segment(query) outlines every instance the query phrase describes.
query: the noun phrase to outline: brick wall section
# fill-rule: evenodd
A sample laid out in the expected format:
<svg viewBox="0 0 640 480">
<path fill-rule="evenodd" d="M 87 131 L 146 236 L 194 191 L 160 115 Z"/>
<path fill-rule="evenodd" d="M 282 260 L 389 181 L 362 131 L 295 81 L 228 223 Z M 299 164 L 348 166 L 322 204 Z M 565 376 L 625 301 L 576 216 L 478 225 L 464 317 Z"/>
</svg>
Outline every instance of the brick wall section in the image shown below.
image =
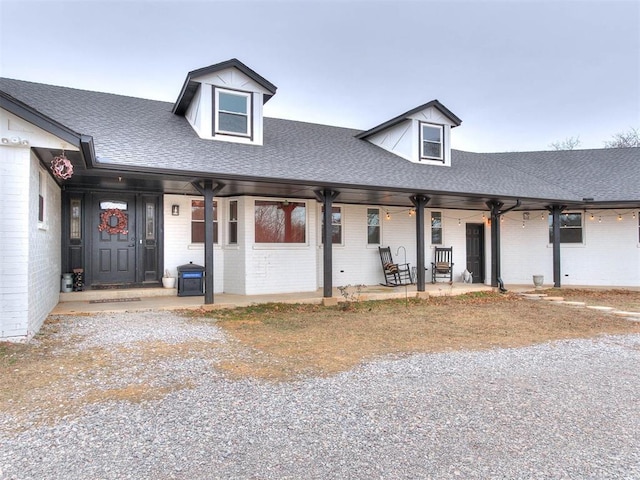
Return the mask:
<svg viewBox="0 0 640 480">
<path fill-rule="evenodd" d="M 191 244 L 191 203 L 192 199 L 202 200 L 202 196 L 164 195 L 164 268 L 169 270 L 172 275 L 177 276 L 177 267 L 190 262 L 204 266 L 204 244 Z M 224 254 L 219 244 L 214 247 L 214 293 L 222 293 L 224 289 Z M 221 212 L 225 211 L 225 199 L 217 198 L 218 206 L 219 238 L 222 238 L 224 222 L 221 221 Z M 179 216 L 173 216 L 171 210 L 173 205 L 179 205 Z"/>
<path fill-rule="evenodd" d="M 27 310 L 28 302 L 28 275 L 27 266 L 29 250 L 28 220 L 29 216 L 28 202 L 30 158 L 28 149 L 5 147 L 1 147 L 4 159 L 0 164 L 0 195 L 2 196 L 3 220 L 0 224 L 0 240 L 3 252 L 0 256 L 1 267 L 0 286 L 0 338 L 5 339 L 14 337 L 27 336 L 28 327 Z"/>
<path fill-rule="evenodd" d="M 28 337 L 36 333 L 39 329 L 49 313 L 58 302 L 60 289 L 61 267 L 61 190 L 45 169 L 40 170 L 39 163 L 36 157 L 31 155 L 31 169 L 29 177 L 30 190 L 35 193 L 29 196 L 29 244 L 28 315 Z M 45 201 L 44 210 L 44 223 L 38 224 L 38 175 L 41 171 L 42 175 Z"/>
</svg>

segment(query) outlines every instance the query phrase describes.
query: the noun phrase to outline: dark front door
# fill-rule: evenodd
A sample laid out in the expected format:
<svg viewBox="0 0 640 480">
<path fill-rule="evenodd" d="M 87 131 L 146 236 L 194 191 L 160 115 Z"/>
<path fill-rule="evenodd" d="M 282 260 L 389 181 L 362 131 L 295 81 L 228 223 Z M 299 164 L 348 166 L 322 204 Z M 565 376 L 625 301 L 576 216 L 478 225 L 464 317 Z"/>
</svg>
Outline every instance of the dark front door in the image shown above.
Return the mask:
<svg viewBox="0 0 640 480">
<path fill-rule="evenodd" d="M 467 270 L 473 274 L 473 283 L 483 283 L 485 274 L 484 271 L 484 224 L 468 223 L 466 225 L 466 258 Z"/>
<path fill-rule="evenodd" d="M 136 259 L 137 255 L 136 238 L 136 199 L 135 195 L 117 194 L 94 194 L 93 199 L 91 229 L 92 233 L 91 260 L 92 284 L 96 285 L 113 284 L 132 284 L 136 282 Z M 126 223 L 125 229 L 121 227 Z"/>
</svg>

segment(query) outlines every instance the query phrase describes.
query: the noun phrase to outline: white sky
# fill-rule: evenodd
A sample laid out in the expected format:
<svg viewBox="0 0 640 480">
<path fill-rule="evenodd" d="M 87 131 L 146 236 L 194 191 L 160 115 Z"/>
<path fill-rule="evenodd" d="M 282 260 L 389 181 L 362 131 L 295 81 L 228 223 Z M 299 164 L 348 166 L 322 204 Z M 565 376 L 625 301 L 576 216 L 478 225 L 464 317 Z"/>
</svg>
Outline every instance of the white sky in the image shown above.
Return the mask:
<svg viewBox="0 0 640 480">
<path fill-rule="evenodd" d="M 367 129 L 436 98 L 464 121 L 452 134 L 452 147 L 472 151 L 548 150 L 550 143 L 579 135 L 582 148 L 600 148 L 614 133 L 640 126 L 640 1 L 518 1 L 416 1 L 310 0 L 284 1 L 62 1 L 0 0 L 0 76 L 175 102 L 187 72 L 235 57 L 276 85 L 279 91 L 264 107 L 267 116 Z"/>
</svg>

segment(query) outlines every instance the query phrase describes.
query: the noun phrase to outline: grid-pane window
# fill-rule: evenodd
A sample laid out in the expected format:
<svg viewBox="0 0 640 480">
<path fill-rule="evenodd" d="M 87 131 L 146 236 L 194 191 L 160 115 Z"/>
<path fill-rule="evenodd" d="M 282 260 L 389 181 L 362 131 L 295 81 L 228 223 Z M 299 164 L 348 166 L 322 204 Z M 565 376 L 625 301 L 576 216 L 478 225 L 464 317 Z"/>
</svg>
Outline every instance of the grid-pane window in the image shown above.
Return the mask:
<svg viewBox="0 0 640 480">
<path fill-rule="evenodd" d="M 421 124 L 421 158 L 428 159 L 443 160 L 443 127 L 439 125 Z"/>
<path fill-rule="evenodd" d="M 215 100 L 215 129 L 217 133 L 225 133 L 237 135 L 250 135 L 251 119 L 250 108 L 250 93 L 238 92 L 216 89 Z"/>
<path fill-rule="evenodd" d="M 563 213 L 559 215 L 560 221 L 560 243 L 583 243 L 582 213 Z M 553 215 L 548 215 L 549 229 L 549 243 L 554 243 L 553 226 Z"/>
<path fill-rule="evenodd" d="M 367 211 L 367 228 L 368 244 L 380 244 L 381 235 L 380 228 L 380 210 L 376 208 L 368 208 Z"/>
<path fill-rule="evenodd" d="M 431 244 L 435 244 L 439 245 L 442 244 L 443 239 L 442 216 L 441 212 L 431 212 Z"/>
<path fill-rule="evenodd" d="M 332 244 L 342 244 L 342 224 L 341 207 L 332 206 L 331 222 L 331 226 Z M 324 230 L 324 207 L 322 207 L 322 221 L 321 232 L 325 231 Z M 322 243 L 324 241 L 324 235 L 321 234 Z"/>
<path fill-rule="evenodd" d="M 235 199 L 229 202 L 229 244 L 238 244 L 238 203 Z"/>
<path fill-rule="evenodd" d="M 272 201 L 255 201 L 255 243 L 306 243 L 306 206 L 304 202 Z"/>
<path fill-rule="evenodd" d="M 191 213 L 191 243 L 204 243 L 205 239 L 205 204 L 204 200 L 192 200 Z M 215 200 L 213 203 L 214 244 L 218 244 L 218 233 L 217 210 L 217 203 Z"/>
</svg>

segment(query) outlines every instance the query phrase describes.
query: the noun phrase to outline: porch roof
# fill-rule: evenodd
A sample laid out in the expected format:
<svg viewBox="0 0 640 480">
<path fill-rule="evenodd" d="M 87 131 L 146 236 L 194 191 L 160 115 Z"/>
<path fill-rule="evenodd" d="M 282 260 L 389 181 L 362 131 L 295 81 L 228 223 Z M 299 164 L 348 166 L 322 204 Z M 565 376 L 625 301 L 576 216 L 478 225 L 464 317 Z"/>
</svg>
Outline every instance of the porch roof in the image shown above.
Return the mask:
<svg viewBox="0 0 640 480">
<path fill-rule="evenodd" d="M 164 191 L 170 193 L 197 194 L 190 182 L 208 177 L 227 184 L 219 195 L 226 196 L 244 194 L 314 198 L 314 189 L 329 187 L 341 191 L 338 202 L 410 206 L 409 195 L 417 193 L 432 197 L 431 205 L 443 208 L 487 209 L 483 202 L 490 199 L 522 199 L 522 209 L 542 208 L 549 203 L 561 203 L 570 206 L 596 205 L 613 207 L 637 206 L 640 202 L 640 148 L 539 152 L 475 153 L 452 150 L 452 167 L 411 163 L 357 137 L 364 132 L 358 130 L 272 118 L 264 118 L 264 146 L 244 145 L 199 138 L 183 116 L 174 114 L 172 103 L 0 78 L 0 89 L 61 125 L 93 138 L 96 158 L 95 165 L 79 165 L 69 186 L 95 187 Z M 56 152 L 37 151 L 46 164 Z"/>
</svg>

